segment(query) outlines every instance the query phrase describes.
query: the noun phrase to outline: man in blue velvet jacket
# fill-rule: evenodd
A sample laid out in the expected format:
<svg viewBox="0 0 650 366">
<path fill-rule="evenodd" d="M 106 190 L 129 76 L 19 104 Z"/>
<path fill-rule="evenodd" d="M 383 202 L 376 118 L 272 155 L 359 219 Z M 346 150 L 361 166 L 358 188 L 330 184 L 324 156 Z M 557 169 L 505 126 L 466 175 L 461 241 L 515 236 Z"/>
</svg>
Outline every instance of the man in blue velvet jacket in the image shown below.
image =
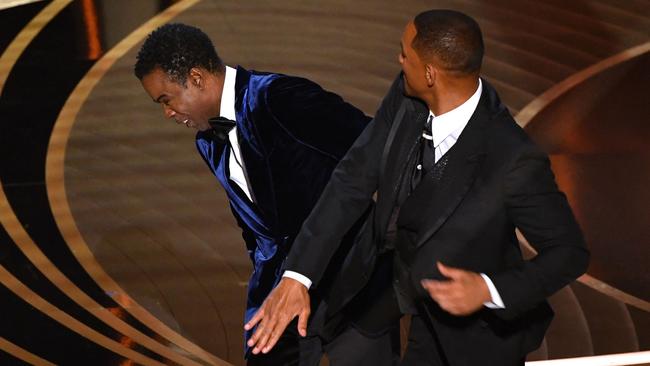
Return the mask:
<svg viewBox="0 0 650 366">
<path fill-rule="evenodd" d="M 334 168 L 371 119 L 338 96 L 305 79 L 278 74 L 249 71 L 241 67 L 235 69 L 224 65 L 218 56 L 209 38 L 199 29 L 181 24 L 167 24 L 151 33 L 138 54 L 134 72 L 151 98 L 163 106 L 165 116 L 180 124 L 197 129 L 196 142 L 199 153 L 224 187 L 229 198 L 232 211 L 240 227 L 254 267 L 248 288 L 247 308 L 245 318 L 248 322 L 283 275 L 299 280 L 309 287 L 308 279 L 294 273 L 283 273 L 282 264 L 303 222 L 317 201 Z M 296 327 L 290 327 L 274 351 L 268 354 L 252 354 L 247 350 L 248 364 L 279 365 L 303 363 L 313 353 L 310 344 L 297 334 Z"/>
</svg>

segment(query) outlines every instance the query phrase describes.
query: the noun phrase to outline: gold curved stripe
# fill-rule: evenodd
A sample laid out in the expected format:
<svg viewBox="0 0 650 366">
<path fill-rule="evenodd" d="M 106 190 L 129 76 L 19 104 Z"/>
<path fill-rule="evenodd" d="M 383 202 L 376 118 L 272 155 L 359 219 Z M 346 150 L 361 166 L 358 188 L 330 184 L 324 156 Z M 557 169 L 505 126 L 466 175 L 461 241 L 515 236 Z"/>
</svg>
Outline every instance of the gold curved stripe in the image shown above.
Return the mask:
<svg viewBox="0 0 650 366">
<path fill-rule="evenodd" d="M 0 337 L 0 349 L 16 358 L 17 358 L 27 363 L 38 366 L 54 366 L 56 365 L 24 349 L 10 342 L 4 338 Z"/>
<path fill-rule="evenodd" d="M 52 132 L 48 149 L 46 164 L 46 185 L 51 208 L 60 231 L 71 251 L 86 271 L 106 293 L 113 294 L 113 299 L 134 317 L 164 338 L 204 361 L 214 365 L 230 365 L 176 332 L 150 313 L 133 299 L 110 277 L 96 260 L 77 227 L 69 206 L 65 189 L 64 176 L 64 166 L 66 145 L 77 115 L 81 107 L 95 86 L 115 62 L 156 28 L 170 20 L 186 9 L 196 4 L 199 0 L 182 0 L 148 21 L 125 38 L 95 63 L 70 95 L 59 115 Z M 117 321 L 113 320 L 109 322 L 112 326 Z"/>
<path fill-rule="evenodd" d="M 591 77 L 609 68 L 650 51 L 650 41 L 626 50 L 607 58 L 572 75 L 554 86 L 536 98 L 528 104 L 516 115 L 515 119 L 521 127 L 525 127 L 537 114 L 551 103 L 567 92 Z"/>
<path fill-rule="evenodd" d="M 596 356 L 573 358 L 528 362 L 525 363 L 526 366 L 626 366 L 646 364 L 650 363 L 650 351 L 645 351 L 639 352 L 613 354 Z"/>
<path fill-rule="evenodd" d="M 0 1 L 0 10 L 2 10 L 27 4 L 37 2 L 43 0 L 3 0 L 5 1 Z"/>
<path fill-rule="evenodd" d="M 46 301 L 22 283 L 2 266 L 0 266 L 0 282 L 22 299 L 66 327 L 96 343 L 116 353 L 144 364 L 151 365 L 163 365 L 158 362 L 132 350 L 88 327 Z M 59 0 L 51 3 L 35 16 L 15 38 L 0 57 L 0 94 L 2 91 L 9 73 L 20 56 L 27 46 L 49 21 L 71 2 L 71 0 Z M 7 200 L 0 181 L 0 222 L 13 240 L 18 244 L 19 241 L 24 243 L 26 239 L 35 251 L 43 255 L 33 242 L 17 219 Z M 34 264 L 43 271 L 41 264 L 46 264 L 46 269 L 55 268 L 52 263 L 47 260 Z"/>
<path fill-rule="evenodd" d="M 644 300 L 624 292 L 610 285 L 587 274 L 585 274 L 578 278 L 579 282 L 610 297 L 629 305 L 650 313 L 650 302 Z"/>
<path fill-rule="evenodd" d="M 19 248 L 34 265 L 54 284 L 74 301 L 105 323 L 147 348 L 177 363 L 185 365 L 201 365 L 196 362 L 178 353 L 185 353 L 182 349 L 177 352 L 163 345 L 132 327 L 96 302 L 73 283 L 50 261 L 27 234 L 14 213 L 8 202 L 0 181 L 0 221 Z M 33 39 L 49 22 L 55 16 L 71 2 L 71 0 L 54 1 L 42 10 L 16 37 L 0 58 L 0 93 L 3 88 L 9 73 L 26 47 Z M 174 5 L 158 16 L 166 15 L 164 19 L 177 14 L 195 2 Z M 126 355 L 135 352 L 121 345 L 121 354 Z M 99 344 L 107 343 L 103 341 L 98 341 L 92 332 L 83 333 L 94 337 L 89 339 Z M 62 317 L 63 324 L 72 329 L 74 325 L 67 322 L 70 317 Z M 209 364 L 216 364 L 211 358 L 206 357 Z M 154 360 L 141 356 L 150 364 Z M 200 351 L 194 353 L 201 355 Z"/>
<path fill-rule="evenodd" d="M 585 274 L 575 280 L 609 297 L 631 306 L 650 313 L 650 302 L 643 300 L 620 290 L 608 284 L 589 275 Z M 516 234 L 519 241 L 524 247 L 536 255 L 538 254 L 537 252 L 517 228 Z"/>
<path fill-rule="evenodd" d="M 132 327 L 95 301 L 72 282 L 49 260 L 33 241 L 20 223 L 9 205 L 3 189 L 0 184 L 0 222 L 18 247 L 40 272 L 58 288 L 75 302 L 99 319 L 119 332 L 127 336 L 143 346 L 177 363 L 198 366 L 199 364 L 180 355 Z M 103 346 L 106 342 L 100 340 L 94 335 L 99 333 L 85 332 L 79 334 L 91 336 L 90 340 Z M 77 323 L 77 320 L 68 316 L 60 318 L 62 324 L 74 330 L 75 325 L 67 320 L 72 319 Z M 1 273 L 0 274 L 0 282 L 9 287 Z M 22 298 L 33 305 L 30 298 Z M 15 292 L 19 296 L 27 292 Z M 126 356 L 126 351 L 118 353 Z M 128 348 L 122 347 L 127 350 L 134 352 Z M 46 315 L 53 316 L 47 312 Z"/>
<path fill-rule="evenodd" d="M 201 364 L 184 357 L 132 327 L 93 299 L 80 289 L 61 272 L 44 254 L 33 241 L 18 220 L 9 205 L 3 189 L 0 186 L 0 221 L 7 232 L 19 248 L 41 273 L 66 295 L 97 318 L 139 344 L 179 364 L 187 365 L 200 366 Z M 91 341 L 103 345 L 107 343 L 95 338 L 95 333 L 85 332 L 81 335 L 92 335 Z M 61 323 L 69 328 L 73 329 L 74 324 L 64 321 L 75 318 L 65 317 Z M 8 286 L 1 276 L 0 282 Z M 24 298 L 28 303 L 33 304 L 30 299 Z M 26 293 L 21 291 L 18 295 Z M 49 317 L 51 314 L 46 313 Z"/>
<path fill-rule="evenodd" d="M 28 23 L 14 39 L 4 52 L 0 58 L 0 93 L 2 92 L 7 78 L 14 65 L 27 46 L 49 21 L 73 0 L 60 0 L 54 1 L 47 6 Z"/>
<path fill-rule="evenodd" d="M 142 354 L 131 349 L 114 340 L 109 338 L 84 324 L 45 300 L 22 283 L 0 264 L 0 282 L 30 305 L 71 330 L 105 348 L 143 365 L 164 366 L 164 364 L 147 357 Z"/>
</svg>

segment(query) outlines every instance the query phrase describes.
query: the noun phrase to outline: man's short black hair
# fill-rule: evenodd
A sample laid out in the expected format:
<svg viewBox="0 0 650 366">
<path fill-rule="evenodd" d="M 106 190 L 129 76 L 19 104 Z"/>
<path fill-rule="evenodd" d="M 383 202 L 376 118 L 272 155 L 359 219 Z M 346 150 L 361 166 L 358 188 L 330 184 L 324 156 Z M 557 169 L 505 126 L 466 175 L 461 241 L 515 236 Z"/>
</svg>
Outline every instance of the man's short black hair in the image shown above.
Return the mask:
<svg viewBox="0 0 650 366">
<path fill-rule="evenodd" d="M 441 63 L 442 67 L 448 70 L 465 74 L 470 74 L 480 71 L 484 50 L 484 44 L 480 28 L 476 21 L 464 13 L 451 10 L 429 10 L 415 16 L 414 23 L 417 33 L 411 45 L 422 58 L 427 59 L 434 58 Z"/>
<path fill-rule="evenodd" d="M 222 73 L 225 69 L 222 61 L 219 57 L 209 37 L 198 28 L 179 23 L 172 23 L 161 26 L 148 35 L 137 56 L 134 68 L 134 73 L 140 80 L 159 66 L 172 80 L 184 85 L 191 69 L 197 66 L 215 74 Z"/>
</svg>

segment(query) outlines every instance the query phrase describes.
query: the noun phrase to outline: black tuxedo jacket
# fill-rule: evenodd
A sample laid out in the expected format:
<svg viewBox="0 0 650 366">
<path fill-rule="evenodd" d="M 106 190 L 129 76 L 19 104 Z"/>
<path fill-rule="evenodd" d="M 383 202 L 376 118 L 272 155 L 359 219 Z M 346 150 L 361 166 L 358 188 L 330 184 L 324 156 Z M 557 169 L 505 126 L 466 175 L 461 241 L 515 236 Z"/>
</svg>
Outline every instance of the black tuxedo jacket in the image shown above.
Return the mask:
<svg viewBox="0 0 650 366">
<path fill-rule="evenodd" d="M 501 364 L 502 360 L 520 359 L 539 345 L 553 314 L 545 299 L 586 271 L 589 256 L 580 231 L 565 197 L 558 189 L 547 157 L 515 122 L 490 85 L 483 80 L 483 90 L 478 107 L 449 154 L 448 164 L 437 187 L 431 192 L 421 216 L 427 222 L 418 230 L 408 222 L 398 222 L 397 253 L 410 269 L 409 284 L 417 293 L 417 301 L 426 308 L 444 351 L 452 365 Z M 405 97 L 402 78 L 398 77 L 383 101 L 375 118 L 340 162 L 318 203 L 304 224 L 287 259 L 287 269 L 302 273 L 317 284 L 341 237 L 376 196 L 375 210 L 352 251 L 328 301 L 330 311 L 338 311 L 363 287 L 373 270 L 377 255 L 384 242 L 386 231 L 409 155 L 414 152 L 428 114 L 427 106 L 419 101 Z M 422 278 L 442 279 L 435 261 L 489 275 L 507 308 L 499 310 L 483 309 L 470 317 L 454 317 L 436 307 L 419 284 Z M 514 229 L 518 227 L 539 253 L 533 260 L 523 261 Z M 382 168 L 382 156 L 392 123 L 401 122 Z M 406 110 L 401 121 L 395 121 L 398 109 L 406 99 Z"/>
</svg>

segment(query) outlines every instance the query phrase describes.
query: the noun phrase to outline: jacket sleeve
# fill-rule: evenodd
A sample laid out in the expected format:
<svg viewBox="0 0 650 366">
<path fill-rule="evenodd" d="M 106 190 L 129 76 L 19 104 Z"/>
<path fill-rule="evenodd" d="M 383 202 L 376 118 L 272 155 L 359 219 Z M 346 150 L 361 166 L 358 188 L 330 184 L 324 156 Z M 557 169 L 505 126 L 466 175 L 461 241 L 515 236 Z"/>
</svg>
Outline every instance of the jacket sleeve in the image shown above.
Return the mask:
<svg viewBox="0 0 650 366">
<path fill-rule="evenodd" d="M 310 147 L 330 156 L 338 162 L 372 119 L 335 94 L 322 89 L 319 85 L 309 80 L 296 77 L 282 76 L 270 83 L 266 92 L 266 106 L 274 121 L 282 130 L 293 138 Z"/>
<path fill-rule="evenodd" d="M 366 210 L 378 185 L 381 154 L 398 106 L 402 99 L 401 84 L 401 77 L 398 77 L 384 99 L 375 117 L 355 142 L 333 171 L 331 178 L 314 209 L 304 223 L 288 255 L 285 269 L 305 275 L 315 284 L 319 282 L 332 256 L 339 246 L 344 235 Z"/>
<path fill-rule="evenodd" d="M 532 308 L 557 291 L 568 284 L 586 271 L 589 259 L 589 253 L 586 247 L 579 227 L 564 194 L 558 190 L 548 157 L 534 146 L 530 145 L 513 160 L 511 167 L 508 171 L 504 183 L 507 211 L 511 220 L 521 231 L 538 253 L 535 257 L 503 272 L 489 275 L 502 298 L 506 308 L 496 312 L 504 318 L 513 318 Z"/>
</svg>

